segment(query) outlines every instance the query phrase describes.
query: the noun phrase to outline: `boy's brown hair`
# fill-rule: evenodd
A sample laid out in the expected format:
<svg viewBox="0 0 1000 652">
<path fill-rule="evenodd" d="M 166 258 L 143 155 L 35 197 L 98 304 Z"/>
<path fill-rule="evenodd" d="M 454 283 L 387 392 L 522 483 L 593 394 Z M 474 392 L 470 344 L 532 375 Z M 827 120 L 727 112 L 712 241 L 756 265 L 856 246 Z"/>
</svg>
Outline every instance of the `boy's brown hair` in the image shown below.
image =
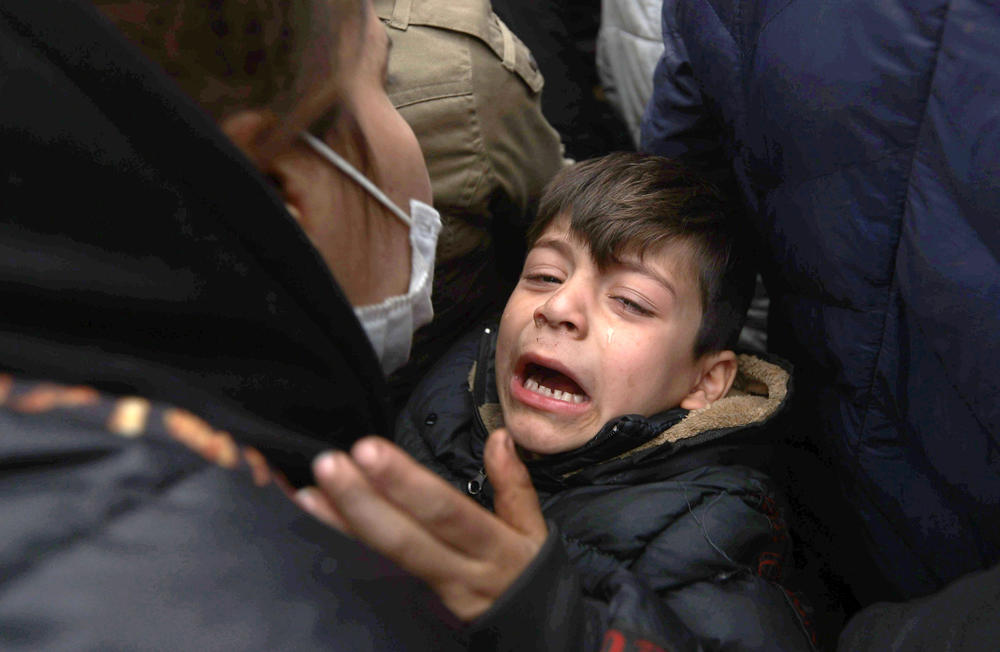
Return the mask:
<svg viewBox="0 0 1000 652">
<path fill-rule="evenodd" d="M 702 317 L 694 348 L 694 356 L 732 348 L 738 339 L 754 289 L 755 273 L 749 245 L 750 237 L 744 233 L 732 208 L 721 191 L 700 174 L 677 161 L 648 154 L 621 152 L 581 162 L 563 169 L 549 183 L 541 199 L 538 214 L 528 233 L 528 247 L 532 246 L 552 221 L 562 215 L 570 216 L 570 231 L 588 245 L 593 259 L 601 268 L 629 255 L 644 256 L 646 252 L 671 242 L 684 242 L 690 247 L 700 289 Z"/>
</svg>

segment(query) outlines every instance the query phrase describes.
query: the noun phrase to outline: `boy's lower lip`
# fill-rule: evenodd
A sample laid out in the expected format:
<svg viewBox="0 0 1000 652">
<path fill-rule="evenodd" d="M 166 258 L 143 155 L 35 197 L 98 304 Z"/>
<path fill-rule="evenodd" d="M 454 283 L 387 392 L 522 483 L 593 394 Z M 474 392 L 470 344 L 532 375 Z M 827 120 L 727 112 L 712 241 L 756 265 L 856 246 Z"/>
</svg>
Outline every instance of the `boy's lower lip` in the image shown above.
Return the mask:
<svg viewBox="0 0 1000 652">
<path fill-rule="evenodd" d="M 511 398 L 527 406 L 538 410 L 556 414 L 562 414 L 570 416 L 576 416 L 589 410 L 591 406 L 590 398 L 580 403 L 573 403 L 542 395 L 532 391 L 524 387 L 525 377 L 516 373 L 511 376 L 510 385 Z"/>
</svg>

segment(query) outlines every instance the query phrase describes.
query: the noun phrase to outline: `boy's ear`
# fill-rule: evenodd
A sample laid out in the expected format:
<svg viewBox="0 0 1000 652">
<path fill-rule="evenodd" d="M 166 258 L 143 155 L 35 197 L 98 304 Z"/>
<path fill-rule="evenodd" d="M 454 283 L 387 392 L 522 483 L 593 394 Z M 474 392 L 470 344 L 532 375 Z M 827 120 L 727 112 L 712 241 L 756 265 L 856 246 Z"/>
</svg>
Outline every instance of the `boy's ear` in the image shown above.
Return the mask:
<svg viewBox="0 0 1000 652">
<path fill-rule="evenodd" d="M 715 401 L 725 396 L 729 390 L 735 378 L 738 365 L 735 354 L 731 349 L 707 354 L 699 361 L 701 368 L 700 378 L 692 390 L 680 403 L 680 407 L 689 410 L 705 408 Z"/>
</svg>

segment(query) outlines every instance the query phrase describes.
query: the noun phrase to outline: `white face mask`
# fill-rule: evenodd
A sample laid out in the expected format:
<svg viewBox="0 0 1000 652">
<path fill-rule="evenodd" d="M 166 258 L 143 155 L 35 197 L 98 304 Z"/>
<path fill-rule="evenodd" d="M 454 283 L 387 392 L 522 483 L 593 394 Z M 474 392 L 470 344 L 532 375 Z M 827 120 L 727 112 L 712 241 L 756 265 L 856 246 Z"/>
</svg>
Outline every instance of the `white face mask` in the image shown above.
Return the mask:
<svg viewBox="0 0 1000 652">
<path fill-rule="evenodd" d="M 409 358 L 413 334 L 418 328 L 430 322 L 433 317 L 431 298 L 436 246 L 441 224 L 439 213 L 432 207 L 422 202 L 411 199 L 409 217 L 368 179 L 319 139 L 307 133 L 302 133 L 301 137 L 315 152 L 354 180 L 399 219 L 409 226 L 411 250 L 411 268 L 409 288 L 407 294 L 388 297 L 379 304 L 355 307 L 355 311 L 380 362 L 384 373 L 388 375 L 403 365 Z"/>
</svg>

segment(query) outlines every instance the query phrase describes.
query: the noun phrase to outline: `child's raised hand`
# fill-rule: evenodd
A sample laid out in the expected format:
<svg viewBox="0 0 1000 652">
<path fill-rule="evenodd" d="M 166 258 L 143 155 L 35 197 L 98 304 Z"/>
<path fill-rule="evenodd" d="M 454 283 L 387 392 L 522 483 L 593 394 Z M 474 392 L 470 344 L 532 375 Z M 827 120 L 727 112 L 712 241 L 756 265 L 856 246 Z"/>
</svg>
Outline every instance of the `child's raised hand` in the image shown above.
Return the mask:
<svg viewBox="0 0 1000 652">
<path fill-rule="evenodd" d="M 384 439 L 369 437 L 357 442 L 349 455 L 341 452 L 324 453 L 315 460 L 314 471 L 318 486 L 298 493 L 299 504 L 314 516 L 369 545 L 430 585 L 447 607 L 461 619 L 469 622 L 486 611 L 531 562 L 547 537 L 547 529 L 527 470 L 518 458 L 509 434 L 501 428 L 490 435 L 484 453 L 484 462 L 493 487 L 496 514 L 490 513 Z"/>
</svg>

